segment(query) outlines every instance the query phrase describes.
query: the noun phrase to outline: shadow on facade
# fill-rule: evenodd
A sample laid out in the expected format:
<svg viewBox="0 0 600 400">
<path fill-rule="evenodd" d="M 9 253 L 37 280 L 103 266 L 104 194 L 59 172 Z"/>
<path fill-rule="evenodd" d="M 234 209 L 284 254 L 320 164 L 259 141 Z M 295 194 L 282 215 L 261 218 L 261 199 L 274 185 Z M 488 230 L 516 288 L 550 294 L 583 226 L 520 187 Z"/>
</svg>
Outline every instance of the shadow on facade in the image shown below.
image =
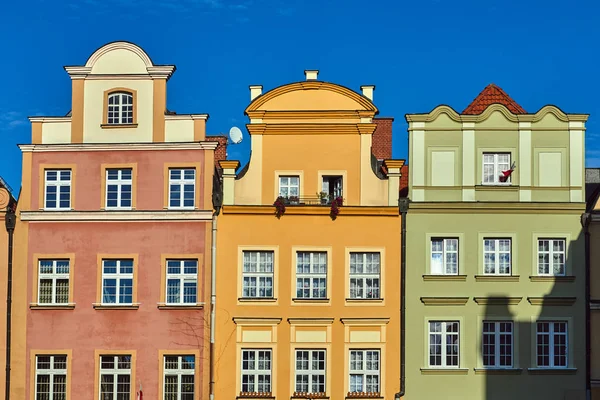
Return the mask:
<svg viewBox="0 0 600 400">
<path fill-rule="evenodd" d="M 510 340 L 504 340 L 500 337 L 507 327 L 501 323 L 513 321 L 512 360 L 506 358 L 507 351 L 486 346 L 485 334 L 479 334 L 480 340 L 476 373 L 485 373 L 485 400 L 525 399 L 564 400 L 585 400 L 585 346 L 585 281 L 584 234 L 581 233 L 578 238 L 570 243 L 566 253 L 567 265 L 571 264 L 571 272 L 567 269 L 567 275 L 577 277 L 574 281 L 556 281 L 545 293 L 541 290 L 536 290 L 531 293 L 521 293 L 522 298 L 518 305 L 514 305 L 515 298 L 499 293 L 490 293 L 486 295 L 495 298 L 493 304 L 487 304 L 482 318 L 480 330 L 485 329 L 485 323 L 494 323 L 495 332 L 500 331 L 500 335 L 496 334 L 495 346 L 506 347 Z M 497 365 L 498 371 L 481 371 L 484 367 L 484 357 L 495 352 L 495 358 L 485 360 Z M 548 282 L 531 282 L 527 287 L 547 287 Z M 524 272 L 526 268 L 521 268 L 521 281 L 530 279 Z M 567 325 L 567 335 L 562 334 L 564 321 Z M 538 351 L 542 352 L 543 356 L 538 355 Z"/>
</svg>

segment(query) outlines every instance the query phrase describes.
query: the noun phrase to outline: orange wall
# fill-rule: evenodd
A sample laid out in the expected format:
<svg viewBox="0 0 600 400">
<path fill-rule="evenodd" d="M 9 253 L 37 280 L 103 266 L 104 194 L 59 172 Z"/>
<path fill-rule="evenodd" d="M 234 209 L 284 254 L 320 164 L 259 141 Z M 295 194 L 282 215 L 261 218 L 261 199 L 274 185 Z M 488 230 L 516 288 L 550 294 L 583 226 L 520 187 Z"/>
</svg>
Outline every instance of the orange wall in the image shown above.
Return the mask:
<svg viewBox="0 0 600 400">
<path fill-rule="evenodd" d="M 216 352 L 219 356 L 216 366 L 216 399 L 231 399 L 236 397 L 236 379 L 240 373 L 236 363 L 236 326 L 231 319 L 236 317 L 283 318 L 277 329 L 277 369 L 274 380 L 277 384 L 277 398 L 289 398 L 294 390 L 290 385 L 290 376 L 294 373 L 291 362 L 290 326 L 286 318 L 335 318 L 332 328 L 331 359 L 333 363 L 326 368 L 331 377 L 331 385 L 328 389 L 332 399 L 344 398 L 348 389 L 345 385 L 344 360 L 346 356 L 344 330 L 339 318 L 391 318 L 386 328 L 384 397 L 390 400 L 399 389 L 400 311 L 400 217 L 354 216 L 340 216 L 333 222 L 329 216 L 283 215 L 279 220 L 273 215 L 228 215 L 226 206 L 218 221 L 217 291 L 218 295 L 217 311 Z M 240 252 L 238 246 L 277 246 L 278 264 L 275 275 L 275 285 L 278 285 L 278 302 L 259 305 L 238 305 L 238 269 Z M 385 249 L 384 278 L 385 282 L 382 294 L 385 304 L 346 305 L 345 277 L 345 261 L 346 247 Z M 330 281 L 332 286 L 327 296 L 331 298 L 331 305 L 313 304 L 291 304 L 295 293 L 291 272 L 296 267 L 292 246 L 331 247 Z M 314 348 L 321 348 L 321 344 L 315 344 Z"/>
<path fill-rule="evenodd" d="M 27 265 L 29 272 L 27 283 L 27 301 L 33 301 L 34 254 L 74 253 L 74 301 L 76 305 L 75 310 L 27 310 L 27 358 L 31 349 L 72 349 L 71 399 L 91 398 L 96 378 L 94 374 L 94 350 L 137 350 L 136 380 L 135 389 L 142 383 L 145 396 L 150 399 L 158 398 L 159 359 L 157 350 L 164 349 L 187 351 L 200 350 L 200 357 L 196 365 L 198 389 L 205 383 L 202 372 L 204 353 L 204 325 L 206 320 L 204 310 L 158 310 L 156 304 L 160 301 L 161 281 L 161 254 L 203 254 L 199 261 L 199 286 L 198 302 L 205 298 L 210 268 L 210 256 L 205 246 L 207 227 L 210 222 L 137 222 L 111 223 L 37 223 L 29 225 L 29 247 Z M 97 290 L 98 254 L 139 254 L 137 284 L 138 301 L 140 305 L 138 310 L 95 310 L 91 305 L 97 301 Z M 30 363 L 28 358 L 27 365 L 26 399 L 31 399 L 33 389 Z M 197 337 L 190 337 L 187 322 L 196 328 Z"/>
<path fill-rule="evenodd" d="M 5 355 L 6 351 L 6 317 L 7 305 L 6 301 L 7 291 L 7 249 L 8 235 L 5 229 L 5 210 L 0 207 L 0 399 L 4 399 L 5 377 L 6 377 L 5 372 L 6 359 Z"/>
</svg>

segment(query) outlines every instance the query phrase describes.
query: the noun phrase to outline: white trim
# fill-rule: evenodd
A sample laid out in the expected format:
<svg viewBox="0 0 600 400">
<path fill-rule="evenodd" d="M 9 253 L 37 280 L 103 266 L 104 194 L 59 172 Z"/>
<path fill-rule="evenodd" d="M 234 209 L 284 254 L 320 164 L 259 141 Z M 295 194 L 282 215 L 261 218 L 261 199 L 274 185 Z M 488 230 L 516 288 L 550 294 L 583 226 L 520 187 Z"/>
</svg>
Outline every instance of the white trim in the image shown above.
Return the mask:
<svg viewBox="0 0 600 400">
<path fill-rule="evenodd" d="M 272 392 L 274 383 L 272 378 L 273 376 L 273 358 L 272 349 L 268 348 L 243 348 L 241 354 L 241 362 L 240 371 L 241 373 L 240 388 L 242 392 L 249 392 L 268 393 Z M 254 368 L 243 369 L 244 359 L 244 353 L 253 353 L 254 357 L 253 362 Z M 244 375 L 254 376 L 252 384 L 252 390 L 244 390 L 243 384 L 244 378 L 243 380 Z M 263 380 L 263 384 L 267 390 L 258 390 L 260 380 L 258 376 L 269 377 L 269 381 Z M 259 368 L 260 362 L 259 353 L 263 352 L 265 357 L 261 362 L 265 367 L 268 362 L 268 368 Z M 250 367 L 250 360 L 248 357 L 248 364 Z"/>
<path fill-rule="evenodd" d="M 125 221 L 152 221 L 161 220 L 174 221 L 178 220 L 189 221 L 208 221 L 212 220 L 212 211 L 204 210 L 151 211 L 141 211 L 135 210 L 133 211 L 54 211 L 50 212 L 44 211 L 22 211 L 19 218 L 23 221 Z"/>
<path fill-rule="evenodd" d="M 49 400 L 53 400 L 55 397 L 55 388 L 54 377 L 58 375 L 59 376 L 64 376 L 65 390 L 64 394 L 67 396 L 69 382 L 67 381 L 68 375 L 68 356 L 59 354 L 55 355 L 40 354 L 35 356 L 35 381 L 34 398 L 37 398 L 38 390 L 38 379 L 39 375 L 45 375 L 49 376 L 49 381 L 48 381 L 50 388 L 49 396 Z M 48 357 L 50 360 L 50 368 L 46 369 L 38 369 L 38 359 L 41 357 Z M 65 369 L 58 369 L 54 367 L 55 361 L 55 357 L 65 357 Z M 59 382 L 56 386 L 60 386 Z"/>
<path fill-rule="evenodd" d="M 99 365 L 100 369 L 99 382 L 98 389 L 99 398 L 102 399 L 102 376 L 104 375 L 113 377 L 112 388 L 112 394 L 116 400 L 118 393 L 124 393 L 122 392 L 118 392 L 118 386 L 123 385 L 123 383 L 118 382 L 118 376 L 129 376 L 130 380 L 128 384 L 129 388 L 128 393 L 132 393 L 135 382 L 131 382 L 132 362 L 132 356 L 128 354 L 129 355 L 100 355 Z M 129 357 L 129 368 L 119 368 L 119 364 L 118 357 Z M 113 368 L 102 368 L 102 358 L 110 358 L 113 357 Z M 111 393 L 111 392 L 104 392 L 107 394 Z"/>
<path fill-rule="evenodd" d="M 188 305 L 193 306 L 197 305 L 199 295 L 198 274 L 198 266 L 199 264 L 197 259 L 167 259 L 165 269 L 166 274 L 165 283 L 165 305 L 169 306 L 172 305 L 181 305 L 183 306 Z M 196 294 L 196 301 L 192 303 L 183 301 L 185 300 L 184 288 L 186 283 L 194 281 Z M 179 298 L 177 302 L 169 302 L 169 280 L 178 280 Z M 196 273 L 193 274 L 185 273 L 185 262 L 195 262 Z M 169 263 L 179 263 L 180 273 L 169 273 Z"/>
<path fill-rule="evenodd" d="M 182 381 L 183 376 L 191 376 L 193 379 L 193 396 L 195 397 L 197 393 L 198 385 L 196 377 L 196 369 L 197 361 L 195 355 L 186 354 L 184 355 L 163 355 L 163 387 L 162 391 L 165 398 L 167 397 L 166 388 L 167 388 L 166 379 L 167 375 L 175 375 L 177 378 L 177 395 L 176 399 L 180 400 L 182 395 Z M 194 368 L 183 368 L 183 357 L 193 357 L 194 363 Z M 167 357 L 177 357 L 177 368 L 167 368 Z"/>
<path fill-rule="evenodd" d="M 430 239 L 430 255 L 429 274 L 434 275 L 459 275 L 460 266 L 459 259 L 460 256 L 459 251 L 459 237 L 446 237 L 432 236 Z M 456 253 L 456 272 L 448 272 L 447 254 Z M 441 267 L 441 271 L 437 272 L 433 270 L 434 253 L 441 254 L 442 258 L 441 259 L 442 263 Z M 433 244 L 440 241 L 442 242 L 442 251 L 434 251 Z M 456 241 L 456 251 L 449 250 L 449 241 Z"/>
<path fill-rule="evenodd" d="M 327 377 L 326 373 L 327 369 L 327 353 L 326 349 L 311 349 L 297 348 L 295 351 L 295 355 L 294 392 L 305 393 L 326 393 L 327 387 Z M 305 369 L 298 369 L 299 363 L 299 353 L 307 353 L 307 359 L 302 358 L 300 361 L 300 366 L 304 360 L 309 368 Z M 323 378 L 323 390 L 313 390 L 313 384 L 320 386 L 321 384 L 318 379 L 321 375 Z M 298 377 L 306 376 L 309 382 L 298 382 Z M 298 384 L 302 385 L 307 384 L 307 390 L 299 390 Z M 323 367 L 321 370 L 318 365 L 322 361 L 323 363 Z M 313 382 L 313 378 L 317 378 L 317 383 Z M 320 358 L 322 352 L 322 360 Z"/>
<path fill-rule="evenodd" d="M 193 142 L 145 143 L 100 143 L 78 144 L 24 144 L 19 146 L 22 152 L 70 152 L 93 151 L 131 151 L 170 150 L 215 150 L 219 143 L 215 141 L 203 141 L 201 142 Z"/>
<path fill-rule="evenodd" d="M 381 377 L 382 353 L 380 349 L 350 349 L 349 353 L 348 376 L 348 392 L 360 392 L 379 393 L 383 392 Z M 377 355 L 377 369 L 367 368 L 368 362 L 367 354 L 371 352 L 371 356 Z M 373 388 L 367 388 L 367 376 L 377 376 L 377 390 L 372 390 Z M 360 380 L 362 390 L 354 390 L 356 386 L 353 389 L 352 376 L 354 375 L 359 376 L 363 379 Z M 362 355 L 361 360 L 355 359 L 354 362 L 355 369 L 351 368 L 353 363 L 352 357 L 353 353 Z M 371 367 L 373 363 L 373 357 L 371 357 L 371 363 Z M 356 368 L 359 364 L 361 368 Z"/>
<path fill-rule="evenodd" d="M 70 285 L 70 260 L 66 259 L 40 259 L 38 262 L 38 282 L 37 305 L 50 306 L 65 305 L 69 305 Z M 41 280 L 52 280 L 51 293 L 51 302 L 45 303 L 47 302 L 42 303 L 40 300 L 41 290 Z M 57 280 L 67 280 L 67 301 L 63 303 L 56 302 Z M 41 273 L 42 262 L 51 262 L 51 273 Z M 59 262 L 66 262 L 67 272 L 59 273 L 57 270 Z"/>
<path fill-rule="evenodd" d="M 460 336 L 461 322 L 457 320 L 435 320 L 433 319 L 428 321 L 427 325 L 428 329 L 427 352 L 427 362 L 428 368 L 444 368 L 455 369 L 460 367 L 461 359 L 461 340 Z M 448 344 L 447 339 L 448 336 L 455 336 L 457 339 L 457 343 L 458 349 L 456 355 L 457 361 L 457 365 L 447 365 L 447 348 Z M 440 340 L 439 344 L 441 352 L 440 357 L 441 365 L 431 364 L 431 349 L 432 345 L 431 341 L 432 335 L 440 335 Z M 457 324 L 457 332 L 448 332 L 448 324 Z M 439 332 L 431 330 L 432 324 L 436 323 L 441 324 Z M 438 343 L 434 343 L 436 346 Z"/>
<path fill-rule="evenodd" d="M 133 305 L 133 300 L 135 289 L 134 270 L 135 272 L 135 260 L 129 259 L 103 259 L 102 262 L 101 305 Z M 115 280 L 115 294 L 114 292 L 115 302 L 105 302 L 104 295 L 105 297 L 105 280 L 108 279 Z M 119 297 L 124 294 L 121 292 L 121 280 L 131 280 L 131 302 L 120 302 Z M 115 261 L 116 272 L 110 273 L 105 272 L 106 262 L 110 262 Z M 121 272 L 122 262 L 125 261 L 131 261 L 131 272 Z M 128 266 L 123 267 L 128 269 Z"/>
<path fill-rule="evenodd" d="M 198 172 L 195 168 L 169 168 L 168 171 L 169 175 L 168 190 L 168 209 L 172 210 L 175 209 L 194 209 L 196 205 L 196 184 L 196 180 Z M 185 203 L 186 200 L 185 195 L 186 191 L 185 186 L 192 186 L 193 204 L 186 206 Z M 172 187 L 175 186 L 179 188 L 179 195 L 178 199 L 172 199 L 178 201 L 178 205 L 171 205 L 172 197 Z M 179 178 L 173 178 L 173 172 L 178 172 L 180 176 Z M 193 175 L 192 178 L 185 176 L 192 171 Z"/>
<path fill-rule="evenodd" d="M 567 242 L 566 238 L 562 238 L 539 236 L 541 237 L 537 237 L 537 255 L 536 272 L 538 276 L 565 276 L 567 267 L 566 256 L 567 256 L 566 252 Z M 555 253 L 554 246 L 554 242 L 562 242 L 563 246 L 563 251 L 556 251 L 556 255 L 562 254 L 562 273 L 558 274 L 554 274 L 554 265 L 555 267 L 554 258 Z M 549 264 L 548 263 L 549 273 L 540 273 L 540 257 L 541 253 L 544 254 L 548 254 L 548 258 Z M 546 241 L 550 243 L 548 243 L 548 251 L 540 251 L 540 242 Z"/>
<path fill-rule="evenodd" d="M 44 169 L 44 191 L 43 206 L 44 210 L 60 211 L 61 210 L 71 210 L 72 206 L 72 191 L 73 171 L 70 169 Z M 61 207 L 61 187 L 69 187 L 69 203 L 68 207 Z M 48 199 L 48 187 L 56 187 L 55 198 L 55 207 L 47 207 Z M 48 180 L 48 173 L 56 173 L 56 180 Z M 68 179 L 63 179 L 63 172 L 68 172 Z"/>
<path fill-rule="evenodd" d="M 296 271 L 295 276 L 296 288 L 295 299 L 327 299 L 329 294 L 328 291 L 328 255 L 326 251 L 300 251 L 296 251 Z M 299 272 L 299 257 L 301 253 L 309 256 L 308 265 L 309 269 L 308 272 Z M 299 290 L 303 291 L 307 289 L 303 284 L 302 288 L 298 286 L 298 279 L 308 280 L 309 285 L 308 288 L 309 291 L 308 296 L 299 296 Z M 314 296 L 314 290 L 321 291 L 321 287 L 319 284 L 323 278 L 325 282 L 325 292 L 324 296 Z M 319 268 L 323 259 L 324 259 L 325 272 L 319 271 Z M 319 258 L 316 261 L 315 258 Z"/>
<path fill-rule="evenodd" d="M 28 117 L 29 121 L 33 123 L 34 122 L 52 123 L 54 122 L 58 123 L 67 122 L 71 122 L 71 118 L 70 116 L 66 117 L 52 116 L 36 116 L 32 117 Z"/>
<path fill-rule="evenodd" d="M 377 251 L 369 252 L 364 251 L 360 252 L 350 251 L 349 256 L 348 270 L 349 288 L 348 299 L 381 299 L 382 282 L 381 275 L 381 253 Z M 368 255 L 371 255 L 371 263 L 372 269 L 377 268 L 377 272 L 367 272 Z M 359 289 L 358 284 L 354 290 L 354 295 L 353 297 L 352 281 L 353 279 L 361 283 L 360 288 Z M 352 259 L 353 254 L 355 258 L 354 266 L 356 271 L 360 267 L 360 272 L 351 272 L 353 264 Z M 374 295 L 368 296 L 367 293 L 376 291 L 376 296 Z M 360 297 L 356 295 L 358 291 L 362 292 L 362 296 Z M 371 285 L 366 284 L 368 280 L 371 280 Z M 378 281 L 376 287 L 374 281 Z"/>
<path fill-rule="evenodd" d="M 244 299 L 274 299 L 274 289 L 275 281 L 274 276 L 275 260 L 275 252 L 272 250 L 254 250 L 246 249 L 242 251 L 242 279 L 241 286 L 242 290 L 240 297 Z M 245 295 L 245 289 L 248 288 L 248 294 L 253 287 L 244 285 L 247 277 L 250 280 L 254 279 L 255 296 Z M 256 254 L 256 267 L 255 271 L 246 271 L 246 265 L 252 266 L 253 262 L 252 260 L 246 260 L 246 255 L 250 256 L 252 254 Z M 270 277 L 270 296 L 261 296 L 260 293 L 261 287 L 267 293 L 269 286 L 265 285 L 268 281 Z M 261 263 L 260 259 L 261 255 L 265 255 L 266 259 L 264 263 L 264 270 L 261 271 Z M 264 284 L 261 286 L 261 280 Z M 270 272 L 268 270 L 270 265 Z"/>
<path fill-rule="evenodd" d="M 495 237 L 483 237 L 483 266 L 482 275 L 492 275 L 509 276 L 513 275 L 513 268 L 512 263 L 513 259 L 512 250 L 512 238 L 508 237 L 507 238 Z M 509 269 L 508 273 L 504 273 L 500 272 L 500 268 L 501 264 L 500 255 L 508 253 L 509 257 Z M 485 258 L 486 254 L 494 255 L 493 272 L 486 272 L 486 267 Z M 500 250 L 500 241 L 506 241 L 506 239 L 509 243 L 509 247 L 510 247 L 508 251 Z M 486 241 L 491 241 L 494 245 L 494 249 L 490 251 L 486 251 L 485 247 Z"/>
<path fill-rule="evenodd" d="M 209 116 L 209 114 L 169 114 L 165 115 L 165 120 L 208 120 Z"/>
<path fill-rule="evenodd" d="M 133 168 L 106 168 L 105 185 L 105 209 L 116 210 L 132 210 L 133 186 Z M 116 186 L 117 200 L 116 198 L 117 206 L 108 206 L 109 198 L 109 186 Z M 122 206 L 123 198 L 123 186 L 127 185 L 130 186 L 129 200 L 130 206 Z M 109 171 L 117 171 L 117 179 L 109 179 Z M 129 179 L 124 179 L 123 176 L 124 171 L 129 171 Z"/>
<path fill-rule="evenodd" d="M 514 364 L 514 325 L 513 321 L 489 320 L 482 320 L 482 347 L 481 351 L 482 357 L 482 364 L 484 368 L 505 369 L 512 369 Z M 500 361 L 501 357 L 501 352 L 500 350 L 502 345 L 500 339 L 502 335 L 506 336 L 510 336 L 510 365 L 501 365 Z M 485 350 L 485 344 L 483 338 L 487 335 L 493 337 L 494 355 L 494 365 L 486 365 L 484 360 L 486 355 Z M 500 328 L 501 324 L 510 324 L 511 332 L 500 332 Z M 493 332 L 485 330 L 485 324 L 493 324 Z"/>
<path fill-rule="evenodd" d="M 535 322 L 535 337 L 536 343 L 539 336 L 548 336 L 548 357 L 549 365 L 542 366 L 538 365 L 537 360 L 539 357 L 539 345 L 536 346 L 535 355 L 535 367 L 541 369 L 563 369 L 569 367 L 569 323 L 565 320 L 539 320 Z M 565 336 L 565 364 L 556 366 L 554 363 L 555 339 L 556 336 Z M 548 324 L 549 331 L 540 333 L 538 330 L 538 324 Z M 565 332 L 555 332 L 554 329 L 555 328 L 554 324 L 564 324 L 565 328 Z"/>
</svg>

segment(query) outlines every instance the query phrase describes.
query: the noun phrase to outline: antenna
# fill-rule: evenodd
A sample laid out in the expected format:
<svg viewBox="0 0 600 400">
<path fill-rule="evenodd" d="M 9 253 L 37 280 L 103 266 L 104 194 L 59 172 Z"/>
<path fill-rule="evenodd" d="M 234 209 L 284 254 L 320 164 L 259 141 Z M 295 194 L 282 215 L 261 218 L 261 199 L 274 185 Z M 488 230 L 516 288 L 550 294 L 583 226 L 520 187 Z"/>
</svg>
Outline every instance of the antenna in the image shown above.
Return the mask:
<svg viewBox="0 0 600 400">
<path fill-rule="evenodd" d="M 243 136 L 242 131 L 238 128 L 234 126 L 230 129 L 229 133 L 229 137 L 230 139 L 233 144 L 238 144 L 243 140 Z"/>
</svg>

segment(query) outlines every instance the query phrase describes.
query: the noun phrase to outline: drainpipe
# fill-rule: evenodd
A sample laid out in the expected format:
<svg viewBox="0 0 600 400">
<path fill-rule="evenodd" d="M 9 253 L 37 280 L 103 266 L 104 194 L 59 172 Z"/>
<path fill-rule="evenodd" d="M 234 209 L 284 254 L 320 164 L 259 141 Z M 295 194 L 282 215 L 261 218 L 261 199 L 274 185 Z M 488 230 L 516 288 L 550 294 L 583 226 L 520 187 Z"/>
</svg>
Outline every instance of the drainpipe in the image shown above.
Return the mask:
<svg viewBox="0 0 600 400">
<path fill-rule="evenodd" d="M 8 235 L 8 263 L 7 296 L 6 343 L 6 374 L 5 397 L 6 400 L 10 400 L 10 375 L 11 367 L 10 369 L 11 357 L 11 317 L 12 295 L 12 275 L 13 253 L 13 238 L 16 221 L 16 217 L 13 203 L 9 205 L 6 212 L 5 220 L 5 224 Z"/>
<path fill-rule="evenodd" d="M 214 400 L 214 388 L 215 384 L 214 377 L 215 373 L 214 369 L 215 359 L 214 361 L 215 347 L 215 331 L 216 309 L 216 252 L 217 230 L 217 221 L 218 211 L 213 212 L 212 227 L 212 235 L 211 258 L 211 304 L 210 327 L 210 347 L 209 354 L 210 366 L 209 370 L 210 380 L 209 382 L 210 388 L 209 396 L 210 400 Z"/>
<path fill-rule="evenodd" d="M 405 395 L 405 345 L 405 303 L 406 295 L 405 297 L 406 281 L 406 221 L 410 200 L 407 198 L 399 198 L 399 210 L 401 217 L 401 263 L 400 267 L 401 271 L 401 279 L 400 283 L 401 291 L 401 308 L 400 312 L 401 326 L 401 334 L 400 338 L 401 344 L 401 363 L 400 367 L 401 372 L 400 381 L 400 392 L 395 394 L 395 399 L 398 400 Z"/>
<path fill-rule="evenodd" d="M 591 326 L 590 303 L 591 299 L 590 288 L 591 264 L 590 249 L 590 234 L 589 227 L 592 217 L 591 213 L 584 213 L 581 217 L 581 222 L 584 228 L 585 248 L 585 315 L 586 337 L 585 335 L 586 357 L 585 363 L 586 365 L 585 371 L 586 371 L 585 377 L 586 381 L 586 399 L 591 400 L 591 343 L 590 332 Z"/>
</svg>

